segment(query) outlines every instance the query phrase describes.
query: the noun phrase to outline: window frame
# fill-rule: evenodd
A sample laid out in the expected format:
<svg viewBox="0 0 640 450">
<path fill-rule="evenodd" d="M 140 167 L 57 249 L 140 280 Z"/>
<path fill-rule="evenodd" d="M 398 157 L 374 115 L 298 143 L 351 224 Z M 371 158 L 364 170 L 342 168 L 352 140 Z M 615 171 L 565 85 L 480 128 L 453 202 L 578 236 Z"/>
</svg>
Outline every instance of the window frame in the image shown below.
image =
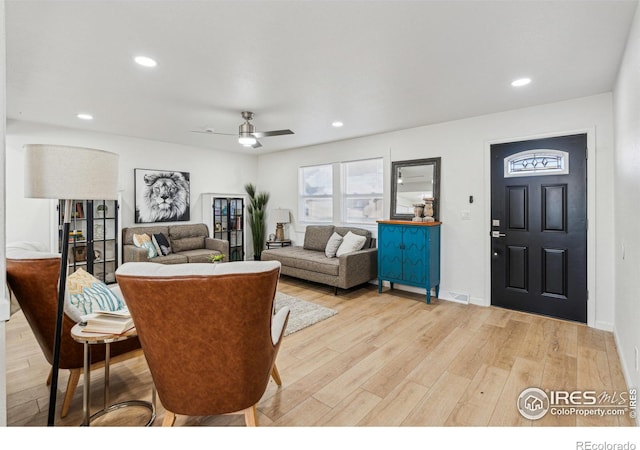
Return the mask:
<svg viewBox="0 0 640 450">
<path fill-rule="evenodd" d="M 385 161 L 383 156 L 377 157 L 302 166 L 298 167 L 298 204 L 299 222 L 304 225 L 321 224 L 341 224 L 370 226 L 375 225 L 377 220 L 382 220 L 384 215 L 385 165 Z M 379 160 L 381 165 L 380 181 L 381 193 L 357 194 L 347 194 L 346 190 L 347 184 L 346 165 L 354 163 L 363 162 L 373 160 Z M 306 195 L 303 193 L 304 187 L 304 170 L 311 168 L 319 168 L 322 167 L 331 167 L 332 179 L 332 191 L 331 195 Z M 355 198 L 378 199 L 380 203 L 380 217 L 375 217 L 365 220 L 350 220 L 347 216 L 347 209 L 348 199 Z M 330 219 L 326 220 L 312 218 L 310 219 L 305 216 L 305 209 L 306 199 L 317 199 L 326 198 L 331 200 L 331 208 L 332 214 Z"/>
</svg>

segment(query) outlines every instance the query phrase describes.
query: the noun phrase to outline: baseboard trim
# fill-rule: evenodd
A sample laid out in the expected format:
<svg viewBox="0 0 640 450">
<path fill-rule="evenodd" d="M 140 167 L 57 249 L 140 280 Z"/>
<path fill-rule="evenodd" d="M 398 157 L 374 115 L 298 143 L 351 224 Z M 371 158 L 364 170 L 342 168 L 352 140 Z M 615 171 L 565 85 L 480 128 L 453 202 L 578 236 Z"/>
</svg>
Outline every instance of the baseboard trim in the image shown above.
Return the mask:
<svg viewBox="0 0 640 450">
<path fill-rule="evenodd" d="M 470 303 L 470 296 L 467 294 L 458 293 L 450 291 L 440 291 L 439 299 L 467 305 Z"/>
<path fill-rule="evenodd" d="M 613 332 L 614 328 L 613 323 L 601 321 L 596 321 L 595 324 L 595 328 L 601 330 L 606 331 Z"/>
<path fill-rule="evenodd" d="M 445 291 L 441 289 L 439 299 L 445 301 L 449 301 L 466 305 L 471 304 L 486 307 L 491 305 L 483 298 L 473 297 L 468 294 L 462 294 L 450 291 Z M 426 289 L 394 283 L 394 289 L 419 294 L 426 295 Z M 383 281 L 383 287 L 389 287 L 389 282 Z M 432 288 L 431 295 L 435 297 L 435 289 Z M 374 283 L 377 285 L 377 279 Z"/>
<path fill-rule="evenodd" d="M 470 302 L 471 304 L 479 306 L 487 307 L 491 306 L 490 301 L 487 300 L 483 298 L 473 297 L 471 297 Z"/>
<path fill-rule="evenodd" d="M 623 356 L 620 351 L 622 347 L 617 333 L 614 326 L 613 333 L 614 339 L 616 346 L 617 355 L 620 362 L 627 389 L 630 389 L 632 386 L 630 372 L 627 365 L 625 359 L 621 356 Z M 635 423 L 636 421 L 636 426 L 640 426 L 640 417 L 636 416 Z"/>
</svg>

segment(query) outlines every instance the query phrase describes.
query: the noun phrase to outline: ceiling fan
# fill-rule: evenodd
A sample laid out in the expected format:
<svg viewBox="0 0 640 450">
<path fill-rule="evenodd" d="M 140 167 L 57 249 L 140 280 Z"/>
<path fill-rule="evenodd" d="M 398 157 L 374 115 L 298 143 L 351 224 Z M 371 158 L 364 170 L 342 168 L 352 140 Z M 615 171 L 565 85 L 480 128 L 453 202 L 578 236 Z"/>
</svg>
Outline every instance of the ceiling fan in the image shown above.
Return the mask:
<svg viewBox="0 0 640 450">
<path fill-rule="evenodd" d="M 255 131 L 255 126 L 250 122 L 253 118 L 254 113 L 249 111 L 242 111 L 241 116 L 246 121 L 239 126 L 238 138 L 238 142 L 242 145 L 246 147 L 258 148 L 262 146 L 258 139 L 265 137 L 294 134 L 294 132 L 288 129 L 283 130 L 263 131 Z M 209 129 L 207 130 L 194 130 L 194 132 L 209 134 L 213 134 L 235 136 L 235 134 L 213 132 L 215 131 Z"/>
</svg>

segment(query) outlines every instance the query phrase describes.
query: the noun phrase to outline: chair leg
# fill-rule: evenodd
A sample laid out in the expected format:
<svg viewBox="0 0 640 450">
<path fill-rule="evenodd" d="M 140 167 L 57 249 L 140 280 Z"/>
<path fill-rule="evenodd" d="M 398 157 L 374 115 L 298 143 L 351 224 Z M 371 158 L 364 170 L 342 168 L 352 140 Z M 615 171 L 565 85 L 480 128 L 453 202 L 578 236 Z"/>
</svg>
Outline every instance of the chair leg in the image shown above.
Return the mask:
<svg viewBox="0 0 640 450">
<path fill-rule="evenodd" d="M 69 411 L 72 400 L 79 381 L 80 376 L 83 369 L 77 368 L 75 369 L 70 369 L 70 373 L 66 389 L 66 391 L 61 411 L 61 418 L 66 417 Z"/>
<path fill-rule="evenodd" d="M 258 425 L 257 412 L 257 405 L 253 405 L 253 406 L 248 408 L 244 410 L 245 420 L 246 426 L 249 427 L 255 427 Z"/>
<path fill-rule="evenodd" d="M 48 375 L 46 382 L 46 386 L 50 386 L 51 382 L 52 382 L 53 368 L 51 368 Z"/>
<path fill-rule="evenodd" d="M 275 383 L 279 386 L 283 385 L 282 384 L 281 378 L 275 363 L 274 364 L 272 368 L 271 375 Z"/>
<path fill-rule="evenodd" d="M 172 411 L 165 410 L 165 413 L 164 418 L 162 424 L 163 427 L 171 427 L 175 424 L 176 417 L 175 413 L 171 412 Z"/>
</svg>

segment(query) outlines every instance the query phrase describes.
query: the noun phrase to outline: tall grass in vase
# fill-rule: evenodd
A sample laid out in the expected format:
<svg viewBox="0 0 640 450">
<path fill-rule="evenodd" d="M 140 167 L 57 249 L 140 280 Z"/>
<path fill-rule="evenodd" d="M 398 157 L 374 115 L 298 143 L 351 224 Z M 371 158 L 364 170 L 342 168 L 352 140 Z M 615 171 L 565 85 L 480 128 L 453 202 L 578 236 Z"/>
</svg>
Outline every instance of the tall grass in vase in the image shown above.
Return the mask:
<svg viewBox="0 0 640 450">
<path fill-rule="evenodd" d="M 266 207 L 269 200 L 269 194 L 265 192 L 257 192 L 255 185 L 249 183 L 245 185 L 245 189 L 249 197 L 249 204 L 247 208 L 253 243 L 254 260 L 260 260 L 262 251 L 265 245 L 266 225 Z"/>
</svg>

